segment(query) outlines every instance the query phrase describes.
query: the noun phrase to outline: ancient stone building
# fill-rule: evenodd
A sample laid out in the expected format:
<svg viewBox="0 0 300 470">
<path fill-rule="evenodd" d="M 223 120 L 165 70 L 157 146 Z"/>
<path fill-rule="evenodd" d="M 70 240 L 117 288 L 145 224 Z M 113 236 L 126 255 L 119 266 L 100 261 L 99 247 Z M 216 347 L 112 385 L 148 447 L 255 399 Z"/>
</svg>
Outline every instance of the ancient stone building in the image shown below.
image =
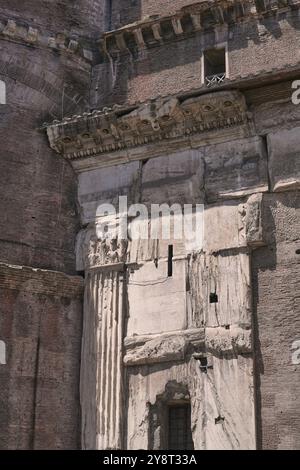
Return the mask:
<svg viewBox="0 0 300 470">
<path fill-rule="evenodd" d="M 299 293 L 300 227 L 300 81 L 300 0 L 120 0 L 38 1 L 0 0 L 0 126 L 1 138 L 0 301 L 0 448 L 8 449 L 300 449 L 300 300 Z M 102 223 L 119 228 L 124 221 L 119 196 L 126 197 L 131 210 L 142 204 L 149 212 L 153 204 L 201 206 L 201 237 L 120 237 L 106 238 Z M 162 214 L 148 222 L 147 229 L 151 236 L 154 221 L 160 230 L 168 215 Z M 115 218 L 98 211 L 104 203 L 117 208 Z M 131 231 L 138 226 L 139 214 L 133 211 L 128 219 Z M 178 219 L 171 214 L 172 227 Z"/>
</svg>

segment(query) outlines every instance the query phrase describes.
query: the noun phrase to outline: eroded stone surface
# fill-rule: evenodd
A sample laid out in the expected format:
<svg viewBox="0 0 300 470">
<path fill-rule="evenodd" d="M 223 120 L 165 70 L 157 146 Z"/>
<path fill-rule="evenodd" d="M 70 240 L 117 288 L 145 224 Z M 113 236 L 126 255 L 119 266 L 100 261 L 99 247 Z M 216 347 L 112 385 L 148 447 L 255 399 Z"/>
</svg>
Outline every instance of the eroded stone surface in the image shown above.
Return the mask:
<svg viewBox="0 0 300 470">
<path fill-rule="evenodd" d="M 300 128 L 297 127 L 292 129 L 279 131 L 275 133 L 270 133 L 268 136 L 268 145 L 270 160 L 270 173 L 272 188 L 275 191 L 285 191 L 299 189 L 300 185 L 300 159 L 299 155 L 300 133 Z M 285 155 L 284 161 L 282 161 L 282 155 Z"/>
</svg>

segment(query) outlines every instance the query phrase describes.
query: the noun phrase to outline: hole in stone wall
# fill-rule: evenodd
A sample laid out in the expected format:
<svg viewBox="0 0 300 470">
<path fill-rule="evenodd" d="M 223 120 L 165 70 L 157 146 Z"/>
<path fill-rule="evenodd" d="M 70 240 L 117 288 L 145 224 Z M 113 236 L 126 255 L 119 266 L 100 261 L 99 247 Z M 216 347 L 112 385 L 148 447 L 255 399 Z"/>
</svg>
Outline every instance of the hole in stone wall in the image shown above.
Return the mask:
<svg viewBox="0 0 300 470">
<path fill-rule="evenodd" d="M 219 415 L 216 419 L 215 417 L 215 424 L 219 424 L 224 422 L 225 418 Z"/>
<path fill-rule="evenodd" d="M 201 365 L 200 366 L 200 367 L 204 367 L 206 368 L 207 366 L 207 362 L 208 364 L 207 359 L 207 357 L 200 357 L 199 360 Z"/>
<path fill-rule="evenodd" d="M 228 330 L 230 329 L 230 325 L 225 325 L 225 329 Z"/>
<path fill-rule="evenodd" d="M 210 298 L 209 296 L 210 303 L 218 303 L 218 295 L 215 293 L 210 293 Z"/>
<path fill-rule="evenodd" d="M 300 254 L 300 249 L 296 249 L 295 253 L 298 255 Z"/>
<path fill-rule="evenodd" d="M 198 355 L 196 352 L 193 356 L 199 363 L 199 367 L 201 372 L 206 373 L 207 373 L 208 369 L 213 369 L 213 365 L 211 364 L 209 364 L 208 358 L 205 356 Z"/>
<path fill-rule="evenodd" d="M 190 292 L 191 288 L 190 283 L 190 279 L 188 275 L 187 274 L 186 281 L 186 292 Z"/>
<path fill-rule="evenodd" d="M 173 273 L 173 245 L 169 245 L 168 248 L 168 277 L 172 277 Z"/>
<path fill-rule="evenodd" d="M 207 373 L 207 366 L 208 364 L 207 357 L 201 357 L 198 359 L 200 363 L 200 371 L 204 373 Z"/>
</svg>

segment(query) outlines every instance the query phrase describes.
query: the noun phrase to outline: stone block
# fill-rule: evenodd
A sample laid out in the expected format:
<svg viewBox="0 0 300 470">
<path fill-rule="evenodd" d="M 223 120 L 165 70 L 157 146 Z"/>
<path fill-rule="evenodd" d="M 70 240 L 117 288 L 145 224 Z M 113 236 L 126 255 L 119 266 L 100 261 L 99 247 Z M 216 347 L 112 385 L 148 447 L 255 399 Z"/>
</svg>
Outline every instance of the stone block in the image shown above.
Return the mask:
<svg viewBox="0 0 300 470">
<path fill-rule="evenodd" d="M 153 262 L 148 262 L 143 265 L 137 270 L 130 274 L 128 282 L 128 296 L 129 314 L 127 330 L 127 335 L 142 334 L 151 334 L 185 329 L 186 325 L 186 304 L 185 293 L 186 289 L 185 278 L 185 260 L 173 261 L 173 276 L 168 278 L 168 268 L 166 260 L 159 260 L 157 266 Z"/>
<path fill-rule="evenodd" d="M 294 127 L 296 128 L 282 130 L 268 134 L 268 138 L 269 168 L 271 183 L 271 189 L 276 192 L 283 191 L 295 190 L 300 188 L 300 127 Z"/>
</svg>

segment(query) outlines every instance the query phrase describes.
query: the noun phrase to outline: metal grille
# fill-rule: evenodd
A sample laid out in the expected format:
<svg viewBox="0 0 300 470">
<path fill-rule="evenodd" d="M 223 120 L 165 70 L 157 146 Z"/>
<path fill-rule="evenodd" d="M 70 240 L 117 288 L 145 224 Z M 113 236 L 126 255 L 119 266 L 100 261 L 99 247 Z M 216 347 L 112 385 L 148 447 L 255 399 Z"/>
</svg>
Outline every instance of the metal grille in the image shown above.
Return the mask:
<svg viewBox="0 0 300 470">
<path fill-rule="evenodd" d="M 169 421 L 168 444 L 168 449 L 175 450 L 193 450 L 194 448 L 192 437 L 191 428 L 191 408 L 189 404 L 182 404 L 184 405 L 172 406 L 169 407 Z"/>
<path fill-rule="evenodd" d="M 225 73 L 223 73 L 219 74 L 212 75 L 205 77 L 206 81 L 206 83 L 207 87 L 211 87 L 217 85 L 221 83 L 225 80 L 226 76 Z"/>
</svg>

